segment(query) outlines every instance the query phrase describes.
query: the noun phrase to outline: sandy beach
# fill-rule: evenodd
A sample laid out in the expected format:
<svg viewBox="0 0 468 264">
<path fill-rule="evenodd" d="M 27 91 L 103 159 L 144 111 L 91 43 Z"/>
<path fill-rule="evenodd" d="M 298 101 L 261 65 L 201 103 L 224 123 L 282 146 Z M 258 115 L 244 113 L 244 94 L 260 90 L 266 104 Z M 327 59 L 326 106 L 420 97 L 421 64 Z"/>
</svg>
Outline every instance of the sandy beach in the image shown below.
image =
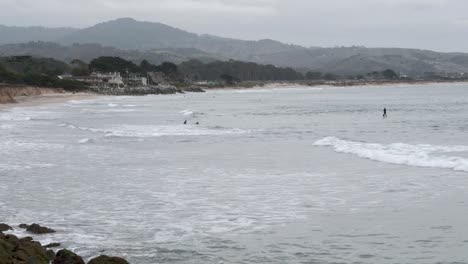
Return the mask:
<svg viewBox="0 0 468 264">
<path fill-rule="evenodd" d="M 3 110 L 15 107 L 30 107 L 48 104 L 62 103 L 73 100 L 89 100 L 94 99 L 100 97 L 100 95 L 93 94 L 87 93 L 51 93 L 47 94 L 28 96 L 23 96 L 15 97 L 16 103 L 12 103 L 0 104 L 0 110 Z"/>
</svg>

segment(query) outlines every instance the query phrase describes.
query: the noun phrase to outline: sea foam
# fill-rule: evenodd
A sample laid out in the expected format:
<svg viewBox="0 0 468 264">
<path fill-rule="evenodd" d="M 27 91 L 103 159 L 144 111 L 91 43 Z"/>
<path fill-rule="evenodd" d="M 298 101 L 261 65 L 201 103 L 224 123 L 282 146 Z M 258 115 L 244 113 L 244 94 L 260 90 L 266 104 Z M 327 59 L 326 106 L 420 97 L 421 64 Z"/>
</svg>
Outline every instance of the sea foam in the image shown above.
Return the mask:
<svg viewBox="0 0 468 264">
<path fill-rule="evenodd" d="M 440 146 L 423 144 L 417 145 L 413 145 L 401 143 L 395 143 L 386 145 L 382 144 L 361 142 L 344 140 L 334 137 L 327 137 L 313 143 L 316 146 L 327 146 L 332 147 L 337 152 L 342 153 L 353 154 L 363 158 L 386 163 L 406 165 L 420 167 L 451 169 L 458 171 L 464 171 L 468 172 L 468 159 L 460 157 L 446 155 L 456 152 L 468 152 L 468 146 Z"/>
</svg>

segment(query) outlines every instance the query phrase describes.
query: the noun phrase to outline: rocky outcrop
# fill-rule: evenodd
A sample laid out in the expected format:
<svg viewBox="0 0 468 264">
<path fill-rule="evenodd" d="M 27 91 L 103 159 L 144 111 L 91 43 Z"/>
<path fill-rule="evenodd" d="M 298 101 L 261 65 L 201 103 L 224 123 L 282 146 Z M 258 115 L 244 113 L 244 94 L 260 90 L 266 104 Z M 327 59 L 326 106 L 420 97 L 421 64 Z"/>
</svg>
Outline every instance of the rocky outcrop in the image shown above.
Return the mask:
<svg viewBox="0 0 468 264">
<path fill-rule="evenodd" d="M 55 233 L 56 231 L 50 228 L 41 226 L 39 224 L 35 224 L 35 223 L 31 225 L 22 224 L 18 226 L 21 228 L 26 229 L 26 231 L 27 231 L 34 234 L 42 234 Z"/>
<path fill-rule="evenodd" d="M 62 245 L 59 243 L 51 243 L 44 246 L 46 248 L 54 248 L 59 247 Z"/>
<path fill-rule="evenodd" d="M 48 264 L 50 259 L 46 251 L 39 242 L 34 241 L 29 237 L 20 239 L 13 235 L 8 235 L 0 234 L 0 264 Z"/>
<path fill-rule="evenodd" d="M 90 90 L 98 94 L 118 96 L 125 95 L 125 96 L 154 95 L 164 95 L 181 93 L 190 92 L 205 92 L 204 90 L 198 87 L 189 87 L 180 89 L 170 85 L 161 85 L 157 86 L 133 87 L 120 88 L 104 87 L 91 87 Z"/>
<path fill-rule="evenodd" d="M 30 237 L 19 238 L 10 234 L 4 234 L 0 231 L 0 264 L 73 264 L 85 264 L 82 257 L 66 249 L 62 249 L 56 253 L 49 248 L 60 247 L 61 243 L 51 243 L 44 246 Z M 90 261 L 89 264 L 129 264 L 125 259 L 117 257 L 111 257 L 103 255 Z M 31 225 L 21 224 L 20 227 L 25 229 L 30 232 L 37 234 L 55 233 L 55 231 L 49 228 L 34 224 Z M 13 230 L 13 228 L 6 224 L 0 224 L 0 230 L 5 231 Z"/>
<path fill-rule="evenodd" d="M 12 230 L 12 227 L 6 224 L 2 223 L 0 223 L 0 232 L 6 232 L 4 231 Z"/>
<path fill-rule="evenodd" d="M 199 87 L 195 87 L 195 86 L 193 87 L 188 87 L 181 89 L 185 92 L 203 93 L 206 92 L 206 91 Z"/>
<path fill-rule="evenodd" d="M 89 261 L 88 264 L 129 264 L 126 260 L 118 257 L 111 257 L 103 255 Z"/>
<path fill-rule="evenodd" d="M 53 264 L 85 264 L 82 258 L 76 254 L 68 250 L 65 249 L 58 251 L 52 263 Z"/>
</svg>

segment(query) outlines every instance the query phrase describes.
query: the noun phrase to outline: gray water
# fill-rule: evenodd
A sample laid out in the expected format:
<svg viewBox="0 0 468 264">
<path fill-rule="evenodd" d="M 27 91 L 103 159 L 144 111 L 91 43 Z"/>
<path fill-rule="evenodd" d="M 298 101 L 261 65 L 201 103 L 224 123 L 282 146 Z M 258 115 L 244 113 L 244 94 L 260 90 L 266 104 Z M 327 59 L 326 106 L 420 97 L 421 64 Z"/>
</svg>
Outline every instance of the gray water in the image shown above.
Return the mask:
<svg viewBox="0 0 468 264">
<path fill-rule="evenodd" d="M 214 91 L 204 94 L 134 97 L 114 97 L 29 108 L 17 108 L 0 113 L 0 222 L 13 224 L 37 222 L 56 229 L 56 234 L 35 237 L 44 242 L 58 242 L 87 258 L 102 254 L 122 256 L 135 263 L 468 263 L 468 85 L 429 85 L 425 86 L 266 89 L 242 91 Z M 381 118 L 383 106 L 390 110 L 388 119 Z"/>
</svg>

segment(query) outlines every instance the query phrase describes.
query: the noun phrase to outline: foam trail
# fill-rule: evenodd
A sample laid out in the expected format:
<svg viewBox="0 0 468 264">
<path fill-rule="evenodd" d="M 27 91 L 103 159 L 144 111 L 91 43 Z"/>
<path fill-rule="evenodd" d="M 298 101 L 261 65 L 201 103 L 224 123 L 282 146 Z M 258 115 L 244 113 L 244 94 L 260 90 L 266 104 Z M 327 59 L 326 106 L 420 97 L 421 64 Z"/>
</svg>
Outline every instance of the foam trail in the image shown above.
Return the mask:
<svg viewBox="0 0 468 264">
<path fill-rule="evenodd" d="M 450 169 L 458 171 L 464 171 L 468 172 L 468 159 L 460 157 L 435 155 L 433 154 L 438 154 L 458 152 L 468 152 L 468 146 L 449 146 L 419 145 L 413 145 L 401 143 L 397 143 L 386 145 L 375 143 L 368 143 L 344 140 L 334 137 L 327 137 L 313 143 L 316 146 L 327 146 L 332 147 L 337 152 L 342 153 L 353 154 L 363 158 L 387 163 L 423 167 Z"/>
<path fill-rule="evenodd" d="M 188 116 L 193 115 L 197 112 L 195 110 L 187 109 L 180 112 L 180 113 L 185 116 Z"/>
</svg>

